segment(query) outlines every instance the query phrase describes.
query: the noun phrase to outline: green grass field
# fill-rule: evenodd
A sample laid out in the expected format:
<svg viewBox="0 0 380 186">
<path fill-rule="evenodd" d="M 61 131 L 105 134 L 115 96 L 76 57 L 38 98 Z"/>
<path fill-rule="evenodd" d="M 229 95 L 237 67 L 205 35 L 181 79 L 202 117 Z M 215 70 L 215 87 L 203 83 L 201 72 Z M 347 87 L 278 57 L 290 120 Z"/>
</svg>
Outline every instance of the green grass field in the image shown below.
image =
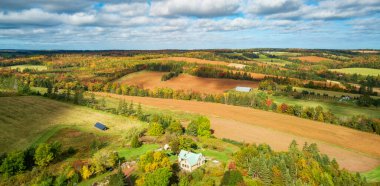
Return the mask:
<svg viewBox="0 0 380 186">
<path fill-rule="evenodd" d="M 253 60 L 257 61 L 267 64 L 273 64 L 281 66 L 285 66 L 287 64 L 291 64 L 291 62 L 276 58 L 270 58 L 265 55 L 260 54 L 259 57 L 261 58 L 257 58 Z"/>
<path fill-rule="evenodd" d="M 221 152 L 219 151 L 207 149 L 203 150 L 196 151 L 203 154 L 204 156 L 213 158 L 213 159 L 223 162 L 227 163 L 230 158 L 231 160 L 231 155 L 226 151 Z"/>
<path fill-rule="evenodd" d="M 17 65 L 9 67 L 12 69 L 18 69 L 18 71 L 22 71 L 21 72 L 25 70 L 26 69 L 30 69 L 40 71 L 47 70 L 47 67 L 46 66 L 38 65 Z"/>
<path fill-rule="evenodd" d="M 280 96 L 271 96 L 272 99 L 278 104 L 284 103 L 292 105 L 296 105 L 296 104 L 300 105 L 304 107 L 316 107 L 319 105 L 323 107 L 325 111 L 329 110 L 333 113 L 343 118 L 350 117 L 356 115 L 362 115 L 373 118 L 379 118 L 380 116 L 380 109 L 378 108 L 374 108 L 360 107 L 353 105 L 334 103 L 326 101 L 320 101 L 308 100 L 296 99 L 288 97 Z"/>
<path fill-rule="evenodd" d="M 357 74 L 366 76 L 368 75 L 372 76 L 376 76 L 380 75 L 380 69 L 364 68 L 344 68 L 340 69 L 329 69 L 330 71 L 341 72 L 339 73 L 353 74 Z"/>
<path fill-rule="evenodd" d="M 159 148 L 159 145 L 157 144 L 145 144 L 138 148 L 123 148 L 119 150 L 118 151 L 120 157 L 124 157 L 126 160 L 135 159 L 139 158 L 139 157 L 147 152 L 155 150 Z"/>
<path fill-rule="evenodd" d="M 375 169 L 368 172 L 361 174 L 364 176 L 365 176 L 368 182 L 380 182 L 380 166 Z"/>
<path fill-rule="evenodd" d="M 321 95 L 326 94 L 332 97 L 335 96 L 335 97 L 348 96 L 355 98 L 362 96 L 360 94 L 356 94 L 350 93 L 340 92 L 325 90 L 321 90 L 308 88 L 298 87 L 292 87 L 298 92 L 302 92 L 304 90 L 309 92 L 313 92 L 317 94 L 318 92 Z M 380 97 L 378 96 L 371 96 L 371 97 L 376 99 L 380 99 Z"/>
<path fill-rule="evenodd" d="M 52 136 L 61 128 L 68 127 L 77 127 L 83 130 L 99 135 L 108 135 L 121 136 L 130 128 L 136 126 L 141 126 L 143 123 L 137 120 L 132 119 L 103 112 L 94 110 L 89 108 L 60 102 L 41 97 L 31 96 L 23 96 L 21 97 L 0 97 L 0 126 L 2 129 L 0 132 L 0 152 L 6 152 L 14 150 L 20 150 L 39 142 L 44 142 Z M 101 131 L 93 127 L 94 124 L 99 121 L 107 125 L 110 129 L 106 131 Z"/>
</svg>

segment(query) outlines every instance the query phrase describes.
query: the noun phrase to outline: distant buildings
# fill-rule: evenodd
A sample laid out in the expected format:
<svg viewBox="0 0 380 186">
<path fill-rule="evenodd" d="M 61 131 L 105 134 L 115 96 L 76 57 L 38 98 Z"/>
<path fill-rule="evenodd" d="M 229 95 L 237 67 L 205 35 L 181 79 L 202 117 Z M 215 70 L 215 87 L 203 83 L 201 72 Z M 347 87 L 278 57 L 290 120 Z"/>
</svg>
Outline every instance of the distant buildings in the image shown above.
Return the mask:
<svg viewBox="0 0 380 186">
<path fill-rule="evenodd" d="M 193 153 L 185 150 L 181 150 L 178 156 L 178 161 L 180 168 L 186 171 L 191 172 L 201 166 L 205 163 L 205 157 L 200 153 Z"/>
<path fill-rule="evenodd" d="M 241 92 L 248 92 L 252 91 L 252 88 L 248 87 L 243 87 L 237 86 L 235 89 L 236 91 Z"/>
</svg>

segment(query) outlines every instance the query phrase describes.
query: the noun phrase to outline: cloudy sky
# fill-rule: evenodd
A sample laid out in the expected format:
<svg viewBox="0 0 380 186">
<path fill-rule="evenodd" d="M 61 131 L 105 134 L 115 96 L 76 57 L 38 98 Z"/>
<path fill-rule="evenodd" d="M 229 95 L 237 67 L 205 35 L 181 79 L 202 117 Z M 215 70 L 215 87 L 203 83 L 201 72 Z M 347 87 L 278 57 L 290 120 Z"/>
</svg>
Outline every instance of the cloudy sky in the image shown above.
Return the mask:
<svg viewBox="0 0 380 186">
<path fill-rule="evenodd" d="M 7 49 L 194 49 L 217 48 L 262 48 L 266 47 L 287 48 L 337 48 L 341 49 L 354 48 L 380 48 L 380 0 L 128 0 L 0 0 L 0 48 Z"/>
</svg>

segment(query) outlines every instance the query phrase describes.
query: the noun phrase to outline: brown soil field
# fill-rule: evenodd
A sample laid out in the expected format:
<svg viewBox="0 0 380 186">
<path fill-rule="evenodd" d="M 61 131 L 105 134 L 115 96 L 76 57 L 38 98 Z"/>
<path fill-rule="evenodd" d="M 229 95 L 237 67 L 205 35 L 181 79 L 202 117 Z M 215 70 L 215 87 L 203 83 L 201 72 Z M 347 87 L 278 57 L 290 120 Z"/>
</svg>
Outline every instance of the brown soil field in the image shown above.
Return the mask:
<svg viewBox="0 0 380 186">
<path fill-rule="evenodd" d="M 332 60 L 327 58 L 315 56 L 304 56 L 300 57 L 294 57 L 291 59 L 298 59 L 302 61 L 309 62 L 317 63 L 323 61 L 334 61 Z"/>
<path fill-rule="evenodd" d="M 245 86 L 254 88 L 258 87 L 258 83 L 251 81 L 236 80 L 228 79 L 204 78 L 193 76 L 186 74 L 182 74 L 177 77 L 171 79 L 166 81 L 161 81 L 161 77 L 166 73 L 162 72 L 158 72 L 142 71 L 125 76 L 116 81 L 122 84 L 134 85 L 149 89 L 160 88 L 168 87 L 177 90 L 186 90 L 203 93 L 222 93 L 227 90 L 233 89 L 237 86 Z"/>
<path fill-rule="evenodd" d="M 342 167 L 348 170 L 356 172 L 368 171 L 380 165 L 380 136 L 373 134 L 359 131 L 348 128 L 295 117 L 287 115 L 248 108 L 221 104 L 190 101 L 141 97 L 124 96 L 105 93 L 96 93 L 100 95 L 126 99 L 130 101 L 132 100 L 136 103 L 140 103 L 144 105 L 177 111 L 182 111 L 206 115 L 211 118 L 212 127 L 215 131 L 215 135 L 220 138 L 227 138 L 239 141 L 262 143 L 266 143 L 272 146 L 276 150 L 285 151 L 293 138 L 302 146 L 304 142 L 313 143 L 317 143 L 321 152 L 328 155 L 332 158 L 335 158 Z"/>
</svg>

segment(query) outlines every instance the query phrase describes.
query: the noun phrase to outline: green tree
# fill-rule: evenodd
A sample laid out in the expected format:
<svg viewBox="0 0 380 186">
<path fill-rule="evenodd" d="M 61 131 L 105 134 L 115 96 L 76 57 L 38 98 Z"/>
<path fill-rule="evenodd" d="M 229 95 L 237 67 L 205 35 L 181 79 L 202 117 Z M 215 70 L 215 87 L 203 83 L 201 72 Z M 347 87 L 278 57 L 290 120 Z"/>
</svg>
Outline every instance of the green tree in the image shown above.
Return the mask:
<svg viewBox="0 0 380 186">
<path fill-rule="evenodd" d="M 152 136 L 161 136 L 164 132 L 164 131 L 163 127 L 159 124 L 155 122 L 153 123 L 151 123 L 148 129 L 148 134 Z"/>
<path fill-rule="evenodd" d="M 198 122 L 198 127 L 197 132 L 198 136 L 206 137 L 210 137 L 211 135 L 210 124 L 210 120 L 208 118 L 204 117 L 200 117 L 199 119 L 198 117 L 197 124 Z"/>
<path fill-rule="evenodd" d="M 26 167 L 24 164 L 24 156 L 25 156 L 23 152 L 11 152 L 13 153 L 9 153 L 6 158 L 2 161 L 2 163 L 0 167 L 0 172 L 2 172 L 5 177 L 11 176 L 19 172 L 23 171 Z"/>
<path fill-rule="evenodd" d="M 109 183 L 108 185 L 111 186 L 124 186 L 125 184 L 124 179 L 124 175 L 121 170 L 120 168 L 117 173 L 110 176 Z"/>
<path fill-rule="evenodd" d="M 39 144 L 35 152 L 35 157 L 34 155 L 35 163 L 39 166 L 44 167 L 48 165 L 54 158 L 54 154 L 52 150 L 52 148 L 50 144 L 48 144 L 42 143 L 44 144 Z"/>
<path fill-rule="evenodd" d="M 244 182 L 242 174 L 239 171 L 235 170 L 231 170 L 224 173 L 220 186 L 234 186 Z"/>
<path fill-rule="evenodd" d="M 172 120 L 169 125 L 167 129 L 168 132 L 173 133 L 179 135 L 183 134 L 183 128 L 181 124 L 178 120 Z"/>
<path fill-rule="evenodd" d="M 168 168 L 164 167 L 165 168 L 160 168 L 152 172 L 148 173 L 145 175 L 144 176 L 143 183 L 141 183 L 137 185 L 150 186 L 165 186 L 169 185 L 170 179 L 172 177 L 172 173 Z"/>
<path fill-rule="evenodd" d="M 198 123 L 194 122 L 196 121 L 191 121 L 187 127 L 186 130 L 186 132 L 188 135 L 197 136 L 198 127 Z"/>
<path fill-rule="evenodd" d="M 172 151 L 173 152 L 177 154 L 180 152 L 180 142 L 179 138 L 176 137 L 172 139 L 170 143 L 170 147 Z"/>
</svg>

